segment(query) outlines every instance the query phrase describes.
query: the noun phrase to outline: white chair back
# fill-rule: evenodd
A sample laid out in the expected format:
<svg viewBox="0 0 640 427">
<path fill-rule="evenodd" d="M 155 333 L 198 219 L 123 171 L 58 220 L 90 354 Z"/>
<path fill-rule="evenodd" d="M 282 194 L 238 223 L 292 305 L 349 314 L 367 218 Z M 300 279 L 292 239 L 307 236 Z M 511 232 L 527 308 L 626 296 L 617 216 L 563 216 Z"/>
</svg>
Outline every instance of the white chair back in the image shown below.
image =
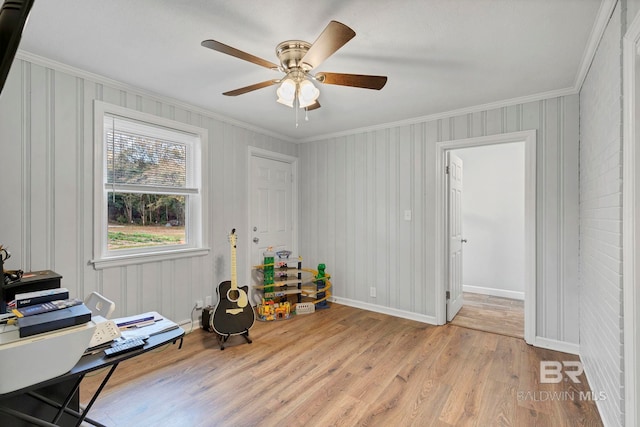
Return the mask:
<svg viewBox="0 0 640 427">
<path fill-rule="evenodd" d="M 100 294 L 96 292 L 92 292 L 85 300 L 85 305 L 91 310 L 93 315 L 95 316 L 99 315 L 108 320 L 115 309 L 115 303 Z"/>
</svg>

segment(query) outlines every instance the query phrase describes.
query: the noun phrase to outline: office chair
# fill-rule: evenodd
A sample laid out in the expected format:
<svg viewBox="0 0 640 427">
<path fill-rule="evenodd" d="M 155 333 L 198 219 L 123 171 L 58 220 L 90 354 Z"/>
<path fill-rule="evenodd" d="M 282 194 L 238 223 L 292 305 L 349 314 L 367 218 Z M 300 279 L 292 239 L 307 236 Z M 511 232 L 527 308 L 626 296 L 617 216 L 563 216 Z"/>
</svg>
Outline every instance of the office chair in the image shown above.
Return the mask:
<svg viewBox="0 0 640 427">
<path fill-rule="evenodd" d="M 108 319 L 115 309 L 115 303 L 96 292 L 92 292 L 85 300 L 85 304 L 91 311 L 93 316 L 101 316 Z"/>
</svg>

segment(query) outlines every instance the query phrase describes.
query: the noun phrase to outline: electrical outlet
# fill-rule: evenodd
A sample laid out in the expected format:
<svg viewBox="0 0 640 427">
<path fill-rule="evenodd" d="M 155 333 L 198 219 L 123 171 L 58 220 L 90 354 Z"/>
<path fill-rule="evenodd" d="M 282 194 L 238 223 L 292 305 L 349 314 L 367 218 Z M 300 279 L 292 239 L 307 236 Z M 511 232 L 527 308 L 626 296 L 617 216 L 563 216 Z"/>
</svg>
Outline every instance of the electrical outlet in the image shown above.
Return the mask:
<svg viewBox="0 0 640 427">
<path fill-rule="evenodd" d="M 203 301 L 201 300 L 196 300 L 195 305 L 197 310 L 198 309 L 202 309 L 203 307 Z"/>
<path fill-rule="evenodd" d="M 376 296 L 376 288 L 374 287 L 370 287 L 370 297 L 371 297 L 375 298 Z"/>
<path fill-rule="evenodd" d="M 212 297 L 210 296 L 206 296 L 205 299 L 205 305 L 207 306 L 211 306 L 212 304 Z"/>
</svg>

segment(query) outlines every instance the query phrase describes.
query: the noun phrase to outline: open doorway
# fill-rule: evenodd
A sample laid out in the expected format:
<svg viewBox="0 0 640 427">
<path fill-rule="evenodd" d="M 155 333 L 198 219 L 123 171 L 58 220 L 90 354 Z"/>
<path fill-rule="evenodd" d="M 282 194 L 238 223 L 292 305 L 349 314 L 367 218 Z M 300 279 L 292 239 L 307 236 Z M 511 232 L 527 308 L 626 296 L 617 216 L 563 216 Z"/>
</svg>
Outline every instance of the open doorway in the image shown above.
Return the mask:
<svg viewBox="0 0 640 427">
<path fill-rule="evenodd" d="M 525 261 L 524 247 L 525 233 L 524 196 L 525 181 L 524 170 L 524 141 L 508 143 L 487 145 L 451 150 L 448 155 L 457 157 L 463 168 L 463 193 L 460 218 L 464 251 L 462 258 L 462 285 L 463 295 L 461 308 L 451 320 L 452 324 L 524 339 Z"/>
<path fill-rule="evenodd" d="M 524 151 L 524 187 L 523 191 L 524 205 L 524 340 L 531 345 L 535 342 L 536 330 L 536 212 L 536 130 L 524 131 L 458 140 L 440 142 L 436 143 L 437 161 L 435 169 L 438 194 L 436 201 L 436 269 L 435 273 L 436 287 L 436 299 L 441 302 L 436 305 L 436 319 L 439 324 L 446 324 L 448 315 L 449 303 L 465 295 L 452 295 L 452 290 L 463 293 L 463 287 L 451 287 L 450 279 L 461 276 L 462 272 L 450 272 L 451 265 L 462 265 L 462 263 L 452 263 L 450 259 L 452 255 L 448 225 L 451 220 L 448 202 L 448 185 L 447 164 L 450 151 L 467 148 L 509 143 L 523 143 Z"/>
</svg>

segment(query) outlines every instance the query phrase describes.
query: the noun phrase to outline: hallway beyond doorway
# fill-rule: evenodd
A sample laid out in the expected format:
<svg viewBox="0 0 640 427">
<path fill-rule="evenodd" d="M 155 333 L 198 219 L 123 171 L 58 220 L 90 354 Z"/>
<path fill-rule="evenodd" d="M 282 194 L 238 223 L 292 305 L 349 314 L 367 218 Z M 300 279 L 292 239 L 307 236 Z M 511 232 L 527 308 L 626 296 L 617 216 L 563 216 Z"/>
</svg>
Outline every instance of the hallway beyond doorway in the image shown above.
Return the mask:
<svg viewBox="0 0 640 427">
<path fill-rule="evenodd" d="M 524 338 L 524 301 L 474 293 L 464 292 L 463 297 L 464 301 L 464 305 L 455 317 L 450 323 L 457 326 L 494 333 L 519 338 Z"/>
</svg>

